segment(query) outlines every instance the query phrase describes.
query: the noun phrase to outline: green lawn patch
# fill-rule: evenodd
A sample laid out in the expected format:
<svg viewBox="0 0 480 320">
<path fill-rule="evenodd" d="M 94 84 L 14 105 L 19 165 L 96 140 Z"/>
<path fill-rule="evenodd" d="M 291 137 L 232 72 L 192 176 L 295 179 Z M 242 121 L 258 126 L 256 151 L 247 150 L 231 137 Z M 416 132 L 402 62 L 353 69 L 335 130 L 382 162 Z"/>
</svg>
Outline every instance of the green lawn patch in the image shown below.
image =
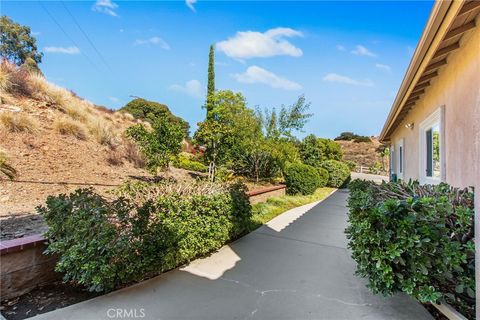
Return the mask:
<svg viewBox="0 0 480 320">
<path fill-rule="evenodd" d="M 275 217 L 290 209 L 307 204 L 324 199 L 333 191 L 336 190 L 333 188 L 323 187 L 317 189 L 313 195 L 287 195 L 279 197 L 274 197 L 270 198 L 265 202 L 263 202 L 252 205 L 253 217 L 252 215 L 250 230 L 254 230 Z"/>
</svg>

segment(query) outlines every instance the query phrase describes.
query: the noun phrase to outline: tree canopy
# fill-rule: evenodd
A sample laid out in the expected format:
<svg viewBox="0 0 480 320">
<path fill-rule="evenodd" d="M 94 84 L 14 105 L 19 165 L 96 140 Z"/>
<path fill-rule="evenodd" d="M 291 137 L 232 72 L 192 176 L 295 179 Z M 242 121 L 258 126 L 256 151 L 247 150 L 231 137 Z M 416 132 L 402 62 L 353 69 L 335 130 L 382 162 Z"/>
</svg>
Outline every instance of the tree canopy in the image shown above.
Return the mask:
<svg viewBox="0 0 480 320">
<path fill-rule="evenodd" d="M 274 107 L 272 110 L 266 109 L 263 111 L 257 108 L 257 114 L 264 128 L 267 137 L 272 138 L 281 138 L 279 137 L 294 139 L 294 132 L 301 132 L 304 126 L 312 115 L 313 114 L 308 113 L 311 103 L 306 101 L 304 95 L 301 95 L 294 104 L 288 106 L 282 105 L 278 113 Z"/>
<path fill-rule="evenodd" d="M 316 167 L 320 167 L 323 162 L 327 160 L 341 160 L 342 156 L 342 153 L 340 145 L 333 141 L 329 139 L 319 138 L 312 134 L 304 138 L 300 144 L 300 153 L 303 163 Z"/>
<path fill-rule="evenodd" d="M 172 122 L 167 117 L 159 117 L 152 123 L 153 130 L 148 130 L 144 125 L 140 124 L 135 125 L 127 129 L 127 136 L 134 140 L 138 145 L 141 151 L 147 159 L 147 169 L 155 174 L 158 168 L 163 169 L 168 166 L 172 157 L 177 155 L 181 150 L 181 145 L 184 135 L 183 130 L 179 123 Z"/>
<path fill-rule="evenodd" d="M 30 28 L 16 23 L 7 16 L 0 16 L 0 57 L 1 57 L 19 66 L 26 64 L 28 67 L 32 67 L 38 69 L 38 65 L 42 59 L 42 53 L 38 52 L 36 40 L 31 34 Z"/>
<path fill-rule="evenodd" d="M 207 118 L 208 118 L 214 106 L 215 82 L 215 72 L 214 51 L 214 47 L 212 44 L 210 47 L 209 55 L 208 74 L 207 95 L 206 100 Z"/>
<path fill-rule="evenodd" d="M 139 119 L 144 120 L 153 124 L 157 119 L 162 118 L 166 118 L 182 127 L 186 137 L 188 137 L 189 133 L 190 126 L 188 122 L 181 118 L 174 115 L 170 110 L 168 106 L 157 102 L 147 100 L 140 98 L 136 98 L 128 103 L 118 111 L 123 111 L 132 114 L 135 119 Z"/>
</svg>

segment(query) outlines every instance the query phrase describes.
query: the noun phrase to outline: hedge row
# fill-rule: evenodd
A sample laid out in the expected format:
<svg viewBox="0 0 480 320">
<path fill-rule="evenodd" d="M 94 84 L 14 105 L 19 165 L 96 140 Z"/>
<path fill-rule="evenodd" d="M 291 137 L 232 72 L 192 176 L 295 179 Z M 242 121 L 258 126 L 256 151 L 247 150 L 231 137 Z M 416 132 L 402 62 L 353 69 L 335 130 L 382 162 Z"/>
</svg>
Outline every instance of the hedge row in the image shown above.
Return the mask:
<svg viewBox="0 0 480 320">
<path fill-rule="evenodd" d="M 321 163 L 321 167 L 316 168 L 307 164 L 297 163 L 289 165 L 285 171 L 285 180 L 287 187 L 287 193 L 292 195 L 297 194 L 308 195 L 314 193 L 317 188 L 326 186 L 338 188 L 346 185 L 350 178 L 350 170 L 347 164 L 336 160 L 327 160 Z"/>
<path fill-rule="evenodd" d="M 467 189 L 461 190 L 442 184 L 435 186 L 420 186 L 418 182 L 400 183 L 385 183 L 379 186 L 371 182 L 356 180 L 350 183 L 349 211 L 349 225 L 346 231 L 353 257 L 357 263 L 357 274 L 369 280 L 369 286 L 373 292 L 391 295 L 398 291 L 405 292 L 421 302 L 437 302 L 443 298 L 469 318 L 474 318 L 475 314 L 474 221 L 473 193 Z"/>
<path fill-rule="evenodd" d="M 327 160 L 322 163 L 322 167 L 328 171 L 329 177 L 327 184 L 327 186 L 332 187 L 339 188 L 345 186 L 349 182 L 350 176 L 350 170 L 349 166 L 345 163 L 340 161 L 334 160 Z"/>
<path fill-rule="evenodd" d="M 56 271 L 64 273 L 64 280 L 85 286 L 91 291 L 109 291 L 121 285 L 147 278 L 186 263 L 219 248 L 227 242 L 247 232 L 251 216 L 251 208 L 243 185 L 227 185 L 222 188 L 197 187 L 196 191 L 190 194 L 183 189 L 176 187 L 183 193 L 167 191 L 171 194 L 164 194 L 145 185 L 127 190 L 143 193 L 108 201 L 90 189 L 80 189 L 69 195 L 52 196 L 47 199 L 46 206 L 38 208 L 39 213 L 43 215 L 49 227 L 46 235 L 49 240 L 47 253 L 58 254 L 59 260 L 56 266 Z"/>
</svg>

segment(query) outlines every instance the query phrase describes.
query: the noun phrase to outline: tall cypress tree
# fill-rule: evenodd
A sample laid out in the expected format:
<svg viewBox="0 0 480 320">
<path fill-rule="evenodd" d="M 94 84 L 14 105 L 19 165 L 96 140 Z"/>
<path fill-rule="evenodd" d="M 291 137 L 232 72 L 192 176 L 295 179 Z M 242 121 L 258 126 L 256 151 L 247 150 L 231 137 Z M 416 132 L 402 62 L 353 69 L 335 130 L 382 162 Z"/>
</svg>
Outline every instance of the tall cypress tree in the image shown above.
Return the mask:
<svg viewBox="0 0 480 320">
<path fill-rule="evenodd" d="M 215 82 L 214 58 L 214 45 L 210 46 L 209 56 L 208 75 L 207 96 L 206 100 L 207 118 L 209 118 L 212 108 L 213 110 L 214 104 Z"/>
</svg>

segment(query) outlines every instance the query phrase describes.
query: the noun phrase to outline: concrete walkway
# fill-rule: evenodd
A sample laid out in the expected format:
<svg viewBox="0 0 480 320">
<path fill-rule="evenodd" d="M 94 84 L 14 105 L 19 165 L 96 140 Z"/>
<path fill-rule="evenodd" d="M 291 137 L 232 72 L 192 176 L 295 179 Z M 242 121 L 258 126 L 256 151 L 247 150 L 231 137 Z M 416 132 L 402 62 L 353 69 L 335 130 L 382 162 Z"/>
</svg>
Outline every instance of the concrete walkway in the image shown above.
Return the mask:
<svg viewBox="0 0 480 320">
<path fill-rule="evenodd" d="M 346 226 L 346 191 L 340 190 L 319 204 L 306 206 L 289 211 L 254 232 L 223 248 L 217 253 L 207 258 L 195 261 L 185 268 L 172 271 L 150 280 L 85 302 L 38 316 L 37 319 L 176 319 L 180 320 L 193 319 L 218 320 L 235 319 L 400 319 L 432 319 L 428 312 L 418 303 L 403 294 L 390 298 L 373 296 L 365 286 L 366 282 L 354 275 L 355 264 L 346 248 L 347 241 L 343 232 Z"/>
</svg>

